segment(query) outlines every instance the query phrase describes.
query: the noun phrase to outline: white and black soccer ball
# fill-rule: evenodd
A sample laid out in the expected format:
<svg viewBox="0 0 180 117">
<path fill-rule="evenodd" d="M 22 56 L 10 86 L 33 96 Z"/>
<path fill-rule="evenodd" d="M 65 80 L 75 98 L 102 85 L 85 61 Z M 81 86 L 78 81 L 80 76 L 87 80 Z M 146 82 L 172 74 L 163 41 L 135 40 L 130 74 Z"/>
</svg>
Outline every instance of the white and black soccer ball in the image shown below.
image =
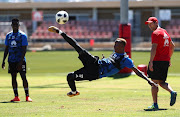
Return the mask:
<svg viewBox="0 0 180 117">
<path fill-rule="evenodd" d="M 67 12 L 65 11 L 60 11 L 56 13 L 56 22 L 60 24 L 66 24 L 64 23 L 68 22 L 69 18 L 69 16 Z"/>
</svg>

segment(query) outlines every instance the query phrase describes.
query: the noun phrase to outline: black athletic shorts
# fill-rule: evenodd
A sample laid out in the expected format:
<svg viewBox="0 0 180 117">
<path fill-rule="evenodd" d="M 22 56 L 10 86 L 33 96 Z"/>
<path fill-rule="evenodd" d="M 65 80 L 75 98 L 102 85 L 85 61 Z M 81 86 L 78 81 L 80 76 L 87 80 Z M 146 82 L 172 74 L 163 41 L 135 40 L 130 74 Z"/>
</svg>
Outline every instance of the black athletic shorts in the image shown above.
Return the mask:
<svg viewBox="0 0 180 117">
<path fill-rule="evenodd" d="M 98 63 L 99 57 L 95 56 L 92 56 L 89 52 L 88 53 L 85 49 L 79 56 L 78 58 L 80 59 L 84 66 L 84 67 L 74 72 L 74 76 L 76 81 L 87 80 L 92 81 L 90 80 L 95 80 L 99 78 L 99 65 Z"/>
<path fill-rule="evenodd" d="M 17 70 L 17 66 L 18 62 L 9 62 L 8 73 L 12 73 L 25 72 L 26 74 L 26 62 L 24 60 L 23 62 L 21 71 L 19 71 Z"/>
<path fill-rule="evenodd" d="M 167 61 L 153 61 L 153 71 L 151 71 L 150 72 L 149 67 L 148 65 L 148 69 L 147 73 L 149 77 L 150 78 L 154 80 L 161 80 L 166 81 L 168 70 L 169 66 L 169 62 Z"/>
</svg>

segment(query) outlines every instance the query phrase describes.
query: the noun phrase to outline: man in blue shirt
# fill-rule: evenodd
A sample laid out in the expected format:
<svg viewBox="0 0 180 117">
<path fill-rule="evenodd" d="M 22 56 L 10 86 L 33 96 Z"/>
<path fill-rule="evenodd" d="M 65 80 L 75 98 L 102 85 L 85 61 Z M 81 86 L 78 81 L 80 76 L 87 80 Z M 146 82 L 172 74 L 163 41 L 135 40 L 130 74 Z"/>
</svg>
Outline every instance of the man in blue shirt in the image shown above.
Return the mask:
<svg viewBox="0 0 180 117">
<path fill-rule="evenodd" d="M 141 72 L 135 67 L 132 61 L 126 54 L 124 50 L 125 50 L 126 40 L 121 38 L 117 38 L 115 41 L 114 48 L 114 53 L 108 58 L 104 58 L 101 60 L 100 61 L 99 57 L 91 55 L 91 54 L 80 46 L 76 41 L 76 40 L 70 37 L 56 27 L 52 26 L 50 26 L 48 30 L 51 32 L 58 33 L 77 51 L 79 55 L 79 59 L 80 59 L 84 66 L 78 70 L 72 73 L 70 73 L 67 75 L 67 79 L 70 89 L 71 87 L 71 92 L 70 92 L 66 94 L 70 97 L 75 96 L 80 94 L 76 89 L 75 81 L 89 80 L 90 81 L 98 79 L 104 77 L 110 76 L 115 74 L 119 72 L 119 70 L 124 68 L 125 67 L 131 68 L 137 75 L 148 81 L 148 83 L 152 86 L 158 87 L 157 86 L 154 82 L 150 80 Z"/>
<path fill-rule="evenodd" d="M 6 36 L 5 42 L 5 46 L 4 55 L 2 63 L 2 68 L 5 69 L 5 60 L 8 54 L 8 62 L 9 64 L 8 73 L 10 73 L 12 78 L 12 85 L 15 97 L 15 98 L 10 101 L 12 102 L 16 101 L 20 101 L 20 100 L 18 96 L 18 86 L 16 78 L 17 77 L 17 73 L 19 72 L 21 77 L 23 81 L 23 86 L 25 91 L 26 97 L 26 101 L 31 102 L 32 102 L 32 100 L 29 96 L 29 93 L 28 82 L 26 78 L 26 58 L 25 60 L 26 49 L 28 45 L 27 37 L 25 33 L 19 30 L 19 25 L 20 27 L 19 21 L 17 18 L 13 18 L 15 19 L 12 19 L 12 24 L 11 24 L 13 31 L 9 32 Z"/>
</svg>

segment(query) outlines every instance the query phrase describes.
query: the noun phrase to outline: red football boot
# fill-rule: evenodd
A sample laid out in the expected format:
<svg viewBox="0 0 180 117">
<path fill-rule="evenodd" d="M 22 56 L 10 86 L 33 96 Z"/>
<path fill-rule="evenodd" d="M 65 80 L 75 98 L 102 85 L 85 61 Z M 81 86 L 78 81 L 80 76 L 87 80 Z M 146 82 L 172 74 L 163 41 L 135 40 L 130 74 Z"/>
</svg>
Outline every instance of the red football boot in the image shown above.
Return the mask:
<svg viewBox="0 0 180 117">
<path fill-rule="evenodd" d="M 16 101 L 20 101 L 20 100 L 18 96 L 14 96 L 16 97 L 12 100 L 10 101 L 12 102 Z"/>
<path fill-rule="evenodd" d="M 32 99 L 28 96 L 26 96 L 26 101 L 28 102 L 32 102 Z"/>
</svg>

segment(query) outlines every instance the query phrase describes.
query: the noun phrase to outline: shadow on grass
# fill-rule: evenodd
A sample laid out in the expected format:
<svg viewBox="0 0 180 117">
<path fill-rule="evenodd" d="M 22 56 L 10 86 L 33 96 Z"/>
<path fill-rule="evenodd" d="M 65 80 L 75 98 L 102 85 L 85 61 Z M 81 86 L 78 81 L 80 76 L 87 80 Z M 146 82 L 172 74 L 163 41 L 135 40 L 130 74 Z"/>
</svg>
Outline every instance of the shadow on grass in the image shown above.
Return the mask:
<svg viewBox="0 0 180 117">
<path fill-rule="evenodd" d="M 39 86 L 30 86 L 29 88 L 69 88 L 67 86 L 64 86 L 64 85 L 66 85 L 67 83 L 46 84 L 46 85 L 39 85 Z M 0 88 L 12 88 L 12 86 L 3 86 L 3 87 L 0 87 Z M 19 86 L 19 88 L 23 88 L 23 86 Z M 63 86 L 62 85 L 63 85 Z"/>
<path fill-rule="evenodd" d="M 132 73 L 123 74 L 117 73 L 119 74 L 116 74 L 110 77 L 114 79 L 126 78 L 132 75 L 130 74 Z"/>
<path fill-rule="evenodd" d="M 45 85 L 33 86 L 28 87 L 30 88 L 69 88 L 66 86 L 61 86 L 64 84 L 59 83 L 57 84 L 49 84 Z M 0 87 L 1 88 L 13 88 L 10 86 L 2 86 L 4 87 Z M 23 86 L 19 86 L 19 88 L 23 88 Z"/>
<path fill-rule="evenodd" d="M 68 83 L 57 83 L 55 84 L 50 84 L 44 85 L 34 86 L 29 87 L 31 88 L 69 88 L 66 86 L 61 86 Z"/>
<path fill-rule="evenodd" d="M 3 101 L 5 102 L 0 102 L 1 103 L 18 103 L 20 102 L 15 102 L 7 101 Z"/>
<path fill-rule="evenodd" d="M 0 102 L 1 103 L 31 103 L 33 102 L 21 101 L 16 102 L 18 101 L 13 102 L 9 101 L 3 101 L 5 102 Z"/>
<path fill-rule="evenodd" d="M 168 109 L 164 109 L 162 108 L 157 110 L 155 109 L 144 109 L 144 111 L 157 111 L 166 110 Z"/>
<path fill-rule="evenodd" d="M 40 85 L 40 86 L 31 86 L 30 88 L 70 88 L 68 87 L 68 83 L 47 84 L 47 85 Z M 83 87 L 78 87 L 78 88 L 83 88 Z M 78 83 L 82 83 L 82 82 L 78 82 Z M 64 86 L 64 85 L 67 85 L 67 86 Z M 77 83 L 77 82 L 76 82 Z M 63 86 L 62 85 L 63 85 Z"/>
<path fill-rule="evenodd" d="M 50 84 L 35 86 L 31 86 L 28 88 L 69 88 L 68 85 L 68 83 L 58 83 L 54 84 Z M 1 87 L 0 88 L 12 88 L 12 86 L 3 86 Z M 79 82 L 75 82 L 77 83 L 81 83 L 86 82 L 88 81 L 83 81 Z M 23 88 L 23 86 L 19 86 L 19 88 Z M 80 87 L 78 88 L 82 88 L 84 87 Z M 68 86 L 63 86 L 66 85 Z"/>
</svg>

